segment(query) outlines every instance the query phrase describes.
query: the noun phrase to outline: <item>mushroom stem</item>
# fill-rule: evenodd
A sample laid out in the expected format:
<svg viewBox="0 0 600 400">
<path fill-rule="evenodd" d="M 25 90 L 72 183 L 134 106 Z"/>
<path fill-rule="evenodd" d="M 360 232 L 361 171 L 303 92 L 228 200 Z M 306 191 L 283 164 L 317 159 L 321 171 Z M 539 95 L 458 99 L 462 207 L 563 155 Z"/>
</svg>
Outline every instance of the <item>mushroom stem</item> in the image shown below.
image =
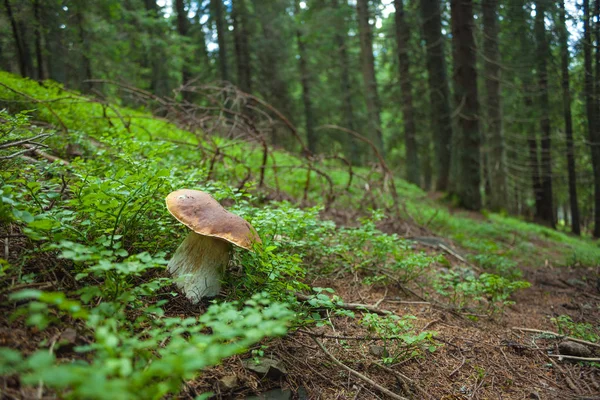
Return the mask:
<svg viewBox="0 0 600 400">
<path fill-rule="evenodd" d="M 230 246 L 228 242 L 213 237 L 200 235 L 191 231 L 175 252 L 168 265 L 168 270 L 176 280 L 176 284 L 185 294 L 188 299 L 194 303 L 205 297 L 215 297 L 219 292 L 224 271 L 229 261 Z"/>
</svg>

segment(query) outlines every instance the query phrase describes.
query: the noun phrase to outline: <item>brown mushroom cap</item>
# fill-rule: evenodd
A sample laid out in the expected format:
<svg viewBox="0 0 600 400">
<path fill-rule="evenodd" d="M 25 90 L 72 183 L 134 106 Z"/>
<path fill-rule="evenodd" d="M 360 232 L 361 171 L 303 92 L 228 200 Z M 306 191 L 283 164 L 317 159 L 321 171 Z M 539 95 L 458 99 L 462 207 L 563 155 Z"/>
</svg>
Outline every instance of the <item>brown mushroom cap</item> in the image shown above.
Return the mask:
<svg viewBox="0 0 600 400">
<path fill-rule="evenodd" d="M 214 237 L 225 240 L 238 246 L 250 250 L 252 247 L 253 243 L 261 243 L 261 239 L 251 225 L 241 217 L 231 213 L 226 210 L 209 194 L 198 190 L 184 189 L 180 189 L 169 194 L 166 199 L 167 209 L 177 220 L 191 229 L 195 232 L 201 235 Z"/>
</svg>

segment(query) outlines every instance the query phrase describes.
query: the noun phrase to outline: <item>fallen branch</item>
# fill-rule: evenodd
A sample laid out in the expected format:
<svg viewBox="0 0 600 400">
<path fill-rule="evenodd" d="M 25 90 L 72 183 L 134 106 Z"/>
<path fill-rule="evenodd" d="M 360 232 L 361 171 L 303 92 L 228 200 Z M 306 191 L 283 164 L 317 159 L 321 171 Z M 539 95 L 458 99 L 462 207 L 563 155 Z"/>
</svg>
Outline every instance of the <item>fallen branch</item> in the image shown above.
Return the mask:
<svg viewBox="0 0 600 400">
<path fill-rule="evenodd" d="M 538 330 L 534 329 L 518 327 L 512 327 L 513 330 L 516 330 L 526 332 L 545 334 L 554 336 L 558 339 L 567 339 L 571 341 L 590 346 L 600 348 L 600 344 L 564 335 L 549 331 Z"/>
<path fill-rule="evenodd" d="M 398 400 L 409 400 L 406 398 L 398 395 L 392 392 L 388 389 L 378 384 L 366 376 L 362 374 L 347 366 L 341 362 L 330 353 L 319 340 L 313 337 L 313 340 L 321 349 L 334 363 L 347 371 L 352 375 L 362 380 L 370 385 L 374 388 L 392 398 Z"/>
<path fill-rule="evenodd" d="M 451 378 L 463 367 L 466 361 L 466 358 L 463 354 L 463 358 L 461 364 L 450 373 L 448 377 Z"/>
<path fill-rule="evenodd" d="M 336 304 L 336 306 L 343 309 L 359 311 L 367 311 L 381 315 L 392 315 L 393 313 L 389 311 L 380 309 L 373 306 L 363 304 L 355 303 L 346 303 L 342 304 Z M 296 298 L 301 301 L 308 301 L 313 297 L 299 293 L 295 293 Z"/>
<path fill-rule="evenodd" d="M 38 139 L 44 139 L 50 136 L 52 134 L 42 134 L 44 133 L 37 135 L 32 137 L 20 140 L 7 142 L 3 143 L 0 144 L 0 149 L 6 149 L 4 148 L 14 147 L 27 143 L 29 143 Z"/>
<path fill-rule="evenodd" d="M 592 362 L 600 362 L 600 358 L 590 358 L 574 356 L 562 355 L 547 355 L 550 357 L 558 358 L 560 362 L 564 359 L 571 360 L 583 361 Z"/>
<path fill-rule="evenodd" d="M 345 340 L 368 341 L 374 341 L 397 340 L 404 340 L 402 336 L 398 335 L 393 335 L 384 337 L 380 336 L 353 336 L 333 335 L 329 335 L 322 333 L 315 333 L 305 330 L 299 329 L 295 332 L 297 332 L 308 335 L 312 338 L 323 338 L 339 340 Z M 409 345 L 400 347 L 410 347 Z"/>
<path fill-rule="evenodd" d="M 27 144 L 23 144 L 23 147 L 25 147 L 38 156 L 43 158 L 51 162 L 58 162 L 64 165 L 69 165 L 69 162 L 65 160 L 55 156 L 51 155 L 40 150 L 35 145 Z"/>
</svg>

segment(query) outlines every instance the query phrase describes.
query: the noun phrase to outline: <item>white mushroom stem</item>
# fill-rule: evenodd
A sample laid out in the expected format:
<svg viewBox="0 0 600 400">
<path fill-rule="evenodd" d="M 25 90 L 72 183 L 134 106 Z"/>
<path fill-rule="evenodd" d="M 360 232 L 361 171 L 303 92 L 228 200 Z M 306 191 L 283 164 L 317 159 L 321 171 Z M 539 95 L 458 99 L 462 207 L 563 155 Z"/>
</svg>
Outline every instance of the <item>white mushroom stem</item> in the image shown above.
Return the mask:
<svg viewBox="0 0 600 400">
<path fill-rule="evenodd" d="M 168 265 L 168 270 L 175 279 L 178 286 L 192 302 L 196 303 L 204 297 L 215 297 L 219 292 L 224 271 L 229 261 L 230 246 L 228 242 L 208 236 L 204 236 L 191 231 L 175 252 Z"/>
</svg>

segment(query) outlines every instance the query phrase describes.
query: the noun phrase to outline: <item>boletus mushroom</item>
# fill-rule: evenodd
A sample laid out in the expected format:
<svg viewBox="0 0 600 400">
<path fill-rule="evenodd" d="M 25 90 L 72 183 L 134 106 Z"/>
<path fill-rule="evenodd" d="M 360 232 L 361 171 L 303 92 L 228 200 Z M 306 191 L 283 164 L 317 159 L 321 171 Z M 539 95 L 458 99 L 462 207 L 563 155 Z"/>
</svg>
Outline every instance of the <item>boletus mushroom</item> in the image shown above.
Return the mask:
<svg viewBox="0 0 600 400">
<path fill-rule="evenodd" d="M 168 265 L 168 270 L 177 280 L 177 285 L 192 302 L 196 303 L 204 297 L 214 297 L 219 293 L 224 272 L 230 258 L 231 244 L 250 250 L 255 242 L 260 244 L 261 240 L 252 226 L 242 218 L 227 211 L 209 194 L 198 190 L 182 189 L 170 193 L 166 199 L 167 209 L 177 220 L 192 230 L 175 252 Z"/>
</svg>

